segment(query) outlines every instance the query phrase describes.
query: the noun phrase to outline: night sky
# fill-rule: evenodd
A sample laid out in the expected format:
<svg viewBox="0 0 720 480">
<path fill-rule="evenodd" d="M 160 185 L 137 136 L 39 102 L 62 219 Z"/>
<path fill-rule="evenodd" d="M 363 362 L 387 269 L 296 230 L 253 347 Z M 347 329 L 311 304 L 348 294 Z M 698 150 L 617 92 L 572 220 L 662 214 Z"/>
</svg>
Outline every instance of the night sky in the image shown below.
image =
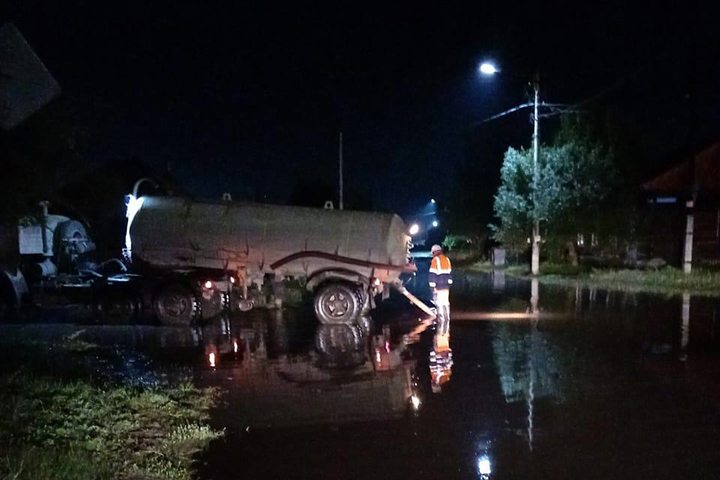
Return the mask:
<svg viewBox="0 0 720 480">
<path fill-rule="evenodd" d="M 720 78 L 717 64 L 719 37 L 709 12 L 628 7 L 627 3 L 589 7 L 581 1 L 574 10 L 483 2 L 419 4 L 377 3 L 283 5 L 272 1 L 261 4 L 207 2 L 118 2 L 5 0 L 0 21 L 13 21 L 72 100 L 87 131 L 81 150 L 90 167 L 110 160 L 137 157 L 160 169 L 171 168 L 179 183 L 196 196 L 217 198 L 225 191 L 243 199 L 285 201 L 299 181 L 335 184 L 339 130 L 344 133 L 347 195 L 365 197 L 373 208 L 408 213 L 431 197 L 445 198 L 451 194 L 460 166 L 475 162 L 486 166 L 475 188 L 494 191 L 504 149 L 529 144 L 531 131 L 527 111 L 477 128 L 474 122 L 527 100 L 527 81 L 539 70 L 544 100 L 572 104 L 605 92 L 585 107 L 612 105 L 623 110 L 638 131 L 639 164 L 648 166 L 688 144 L 691 138 L 719 134 Z M 503 73 L 491 79 L 480 78 L 475 70 L 482 59 L 495 59 Z M 552 130 L 552 120 L 542 130 Z"/>
</svg>

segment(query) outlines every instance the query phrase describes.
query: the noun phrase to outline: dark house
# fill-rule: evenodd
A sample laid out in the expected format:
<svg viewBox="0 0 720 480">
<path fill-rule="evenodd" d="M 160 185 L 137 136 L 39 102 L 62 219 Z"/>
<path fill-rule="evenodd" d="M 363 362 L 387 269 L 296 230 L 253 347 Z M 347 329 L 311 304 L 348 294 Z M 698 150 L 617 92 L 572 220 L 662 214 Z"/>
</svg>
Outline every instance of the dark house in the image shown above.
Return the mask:
<svg viewBox="0 0 720 480">
<path fill-rule="evenodd" d="M 649 210 L 647 217 L 650 233 L 647 237 L 646 247 L 651 255 L 662 257 L 672 264 L 678 265 L 706 267 L 720 267 L 720 139 L 692 153 L 682 162 L 664 171 L 642 185 Z"/>
</svg>

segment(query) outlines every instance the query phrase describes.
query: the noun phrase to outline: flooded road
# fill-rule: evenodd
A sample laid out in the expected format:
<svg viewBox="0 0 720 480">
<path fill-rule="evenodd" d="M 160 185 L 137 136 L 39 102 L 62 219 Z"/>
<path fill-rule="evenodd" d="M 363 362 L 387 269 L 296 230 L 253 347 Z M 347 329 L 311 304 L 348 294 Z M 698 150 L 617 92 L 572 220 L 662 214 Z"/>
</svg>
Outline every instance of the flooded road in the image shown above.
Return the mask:
<svg viewBox="0 0 720 480">
<path fill-rule="evenodd" d="M 3 335 L 58 336 L 82 329 L 83 341 L 115 345 L 124 352 L 125 363 L 102 367 L 151 383 L 155 376 L 190 371 L 198 385 L 221 387 L 225 392 L 222 406 L 213 413 L 215 426 L 227 429 L 225 439 L 215 442 L 200 461 L 202 478 L 378 478 L 718 478 L 720 474 L 720 391 L 716 373 L 720 363 L 720 345 L 717 300 L 685 296 L 671 297 L 538 285 L 497 274 L 458 274 L 452 296 L 452 319 L 449 344 L 435 338 L 432 324 L 418 320 L 419 313 L 398 297 L 379 309 L 373 319 L 352 327 L 319 327 L 305 310 L 258 311 L 238 318 L 225 318 L 196 329 L 176 329 L 146 326 L 86 326 L 62 325 L 2 326 Z M 420 277 L 408 286 L 420 296 L 429 296 Z"/>
<path fill-rule="evenodd" d="M 218 479 L 245 476 L 253 478 L 371 478 L 386 476 L 425 478 L 718 478 L 720 393 L 715 380 L 719 357 L 715 302 L 707 299 L 672 298 L 533 285 L 527 282 L 480 274 L 461 276 L 453 292 L 452 360 L 441 362 L 431 328 L 417 335 L 408 334 L 418 319 L 399 321 L 393 314 L 378 315 L 376 327 L 391 331 L 384 354 L 397 353 L 395 362 L 379 369 L 372 354 L 379 343 L 370 336 L 367 361 L 351 370 L 324 369 L 321 351 L 307 357 L 262 347 L 256 359 L 215 366 L 201 375 L 205 382 L 223 385 L 231 391 L 226 411 L 218 417 L 230 431 L 226 440 L 216 443 L 206 459 L 205 476 Z"/>
</svg>

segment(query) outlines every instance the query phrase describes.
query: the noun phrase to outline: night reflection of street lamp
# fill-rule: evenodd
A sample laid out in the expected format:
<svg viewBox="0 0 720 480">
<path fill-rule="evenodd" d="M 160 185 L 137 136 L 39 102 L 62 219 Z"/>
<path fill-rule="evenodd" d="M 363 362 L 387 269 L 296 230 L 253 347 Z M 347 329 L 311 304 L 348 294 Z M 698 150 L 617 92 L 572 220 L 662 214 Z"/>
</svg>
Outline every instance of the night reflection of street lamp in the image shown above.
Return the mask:
<svg viewBox="0 0 720 480">
<path fill-rule="evenodd" d="M 536 202 L 536 196 L 538 177 L 539 118 L 538 114 L 539 98 L 539 76 L 536 74 L 533 82 L 534 100 L 532 104 L 534 111 L 532 116 L 533 122 L 532 151 L 533 149 L 533 178 L 532 182 L 533 216 L 532 246 L 531 269 L 533 275 L 539 274 L 539 252 L 540 244 L 539 221 L 535 210 Z M 480 65 L 479 70 L 483 75 L 490 76 L 500 72 L 493 63 L 485 62 Z"/>
<path fill-rule="evenodd" d="M 488 479 L 492 473 L 492 468 L 490 459 L 488 455 L 481 455 L 478 459 L 478 463 L 477 465 L 479 474 L 481 479 Z"/>
</svg>

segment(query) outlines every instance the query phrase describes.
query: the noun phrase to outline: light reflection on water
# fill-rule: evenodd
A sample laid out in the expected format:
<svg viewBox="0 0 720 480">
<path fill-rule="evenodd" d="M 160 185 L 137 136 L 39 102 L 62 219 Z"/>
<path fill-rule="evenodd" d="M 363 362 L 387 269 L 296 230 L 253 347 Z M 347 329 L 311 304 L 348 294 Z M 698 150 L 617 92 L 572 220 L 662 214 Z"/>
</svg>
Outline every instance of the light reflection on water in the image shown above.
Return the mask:
<svg viewBox="0 0 720 480">
<path fill-rule="evenodd" d="M 415 478 L 532 478 L 542 471 L 547 478 L 656 477 L 672 471 L 685 478 L 708 478 L 720 459 L 714 448 L 720 441 L 717 412 L 720 390 L 716 379 L 719 347 L 716 300 L 689 296 L 666 297 L 583 288 L 536 285 L 501 275 L 458 275 L 453 295 L 451 338 L 436 339 L 431 322 L 418 321 L 404 305 L 379 311 L 374 323 L 366 319 L 357 326 L 317 327 L 310 315 L 294 310 L 260 311 L 234 318 L 222 318 L 196 329 L 178 329 L 144 326 L 83 327 L 85 341 L 117 344 L 153 360 L 154 365 L 169 364 L 191 369 L 199 385 L 221 387 L 226 391 L 223 406 L 214 413 L 214 422 L 228 429 L 228 442 L 216 445 L 208 458 L 215 478 L 240 474 L 254 478 L 339 476 L 343 478 L 369 478 L 382 462 L 382 472 L 398 476 L 412 472 Z M 17 327 L 40 338 L 69 334 L 73 325 Z M 422 278 L 417 278 L 417 294 L 422 296 Z M 674 460 L 680 456 L 688 460 L 681 464 Z M 135 376 L 136 368 L 123 371 Z"/>
<path fill-rule="evenodd" d="M 485 296 L 485 305 L 492 305 L 489 309 L 478 311 L 456 309 L 455 326 L 470 320 L 488 320 L 492 339 L 493 361 L 505 402 L 511 405 L 524 405 L 526 414 L 524 438 L 529 452 L 533 451 L 538 427 L 547 436 L 556 430 L 557 425 L 549 425 L 536 417 L 538 404 L 543 411 L 551 410 L 576 409 L 579 390 L 591 391 L 599 398 L 615 387 L 613 382 L 632 382 L 626 387 L 628 394 L 655 382 L 667 388 L 668 382 L 679 389 L 670 394 L 663 388 L 651 393 L 642 390 L 649 403 L 657 400 L 653 396 L 671 395 L 679 416 L 686 415 L 685 409 L 701 408 L 710 401 L 716 412 L 720 404 L 720 390 L 716 386 L 707 366 L 720 367 L 720 340 L 717 334 L 718 300 L 688 295 L 662 297 L 640 293 L 608 291 L 594 288 L 546 286 L 533 281 L 508 280 L 495 274 L 489 276 L 490 289 L 482 289 L 482 280 L 467 277 L 458 282 L 463 289 L 458 296 L 470 297 L 474 291 Z M 688 406 L 685 394 L 698 400 L 698 405 Z M 648 437 L 656 426 L 651 423 L 647 427 Z M 626 375 L 639 378 L 635 385 Z M 622 393 L 616 401 L 624 401 Z"/>
</svg>

